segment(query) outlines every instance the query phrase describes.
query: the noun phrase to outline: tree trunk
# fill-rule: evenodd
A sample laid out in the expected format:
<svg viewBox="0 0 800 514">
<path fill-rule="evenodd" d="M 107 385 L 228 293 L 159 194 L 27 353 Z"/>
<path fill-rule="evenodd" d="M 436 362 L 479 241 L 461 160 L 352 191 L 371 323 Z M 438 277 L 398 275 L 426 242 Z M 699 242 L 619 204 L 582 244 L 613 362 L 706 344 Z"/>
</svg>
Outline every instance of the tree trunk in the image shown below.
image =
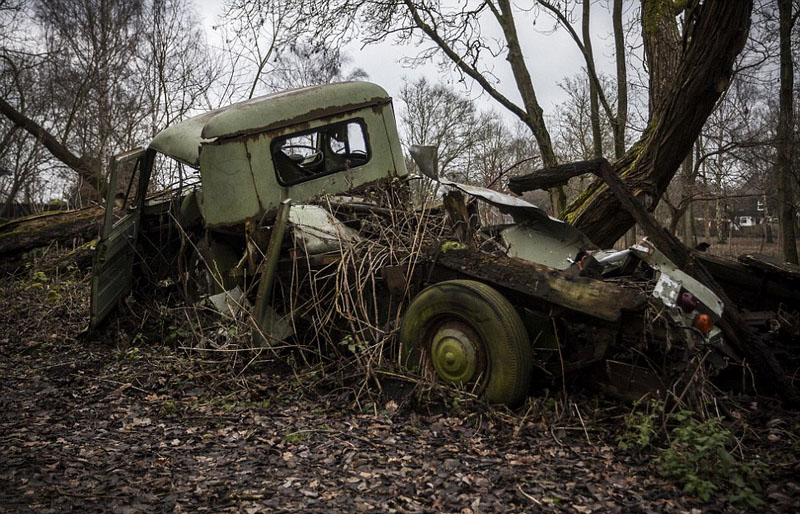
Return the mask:
<svg viewBox="0 0 800 514">
<path fill-rule="evenodd" d="M 698 243 L 694 223 L 694 203 L 691 199 L 688 203 L 684 216 L 684 229 L 685 245 L 692 247 L 696 247 Z"/>
<path fill-rule="evenodd" d="M 684 243 L 688 246 L 694 248 L 698 243 L 695 225 L 695 206 L 694 195 L 697 188 L 697 181 L 699 172 L 700 146 L 699 139 L 687 156 L 684 166 L 688 166 L 690 175 L 684 184 L 686 187 L 683 192 L 685 204 L 685 211 L 683 217 L 683 223 Z"/>
<path fill-rule="evenodd" d="M 625 154 L 625 135 L 628 116 L 628 101 L 627 96 L 628 92 L 624 37 L 624 32 L 622 20 L 622 0 L 613 0 L 612 17 L 615 47 L 617 94 L 617 114 L 615 122 L 612 125 L 614 132 L 614 139 L 615 159 L 619 159 Z"/>
<path fill-rule="evenodd" d="M 10 217 L 11 210 L 15 199 L 19 192 L 23 183 L 18 174 L 20 170 L 16 170 L 9 190 L 7 194 L 6 200 L 3 206 L 0 210 L 0 218 Z"/>
<path fill-rule="evenodd" d="M 549 167 L 557 164 L 557 160 L 544 119 L 543 111 L 536 96 L 531 77 L 524 59 L 515 25 L 512 9 L 509 0 L 499 0 L 500 14 L 497 18 L 506 37 L 508 52 L 507 58 L 524 104 L 528 119 L 526 122 L 532 131 L 539 147 L 543 165 Z M 562 212 L 566 204 L 566 196 L 562 187 L 549 190 L 553 215 Z"/>
<path fill-rule="evenodd" d="M 779 115 L 777 134 L 777 163 L 780 234 L 779 238 L 782 258 L 787 262 L 798 264 L 798 256 L 796 244 L 795 221 L 796 213 L 794 198 L 794 186 L 792 178 L 793 144 L 792 140 L 793 122 L 793 67 L 791 41 L 792 19 L 792 0 L 778 0 L 779 18 L 780 70 Z"/>
<path fill-rule="evenodd" d="M 762 236 L 765 243 L 768 244 L 773 244 L 774 242 L 771 227 L 769 220 L 771 216 L 771 212 L 769 208 L 768 199 L 766 194 L 763 195 L 764 211 L 764 215 L 763 232 Z M 767 191 L 767 186 L 762 186 L 763 190 Z"/>
<path fill-rule="evenodd" d="M 613 0 L 612 19 L 615 49 L 617 97 L 617 111 L 616 118 L 611 125 L 614 132 L 614 159 L 621 159 L 625 152 L 625 137 L 628 115 L 628 99 L 627 68 L 625 52 L 624 33 L 622 18 L 622 0 Z M 634 224 L 625 234 L 624 239 L 626 248 L 632 246 L 636 243 L 636 228 Z"/>
<path fill-rule="evenodd" d="M 658 33 L 672 33 L 664 27 L 675 22 L 675 12 L 666 9 L 660 10 L 653 6 L 673 4 L 670 0 L 643 0 L 643 18 L 647 52 L 653 78 L 652 105 L 653 111 L 648 128 L 642 138 L 621 158 L 614 163 L 614 169 L 624 180 L 627 186 L 645 206 L 651 212 L 701 131 L 705 121 L 729 83 L 735 58 L 742 49 L 747 38 L 752 0 L 707 0 L 695 8 L 686 30 L 685 47 L 674 48 L 672 40 L 664 44 L 670 50 L 665 52 L 655 38 Z M 600 247 L 609 247 L 633 225 L 633 220 L 601 181 L 596 181 L 565 210 L 563 218 L 587 234 Z M 666 72 L 678 62 L 673 80 L 665 80 Z"/>
<path fill-rule="evenodd" d="M 692 240 L 691 235 L 688 228 L 691 224 L 685 222 L 686 217 L 692 203 L 692 198 L 695 178 L 693 170 L 694 166 L 693 151 L 690 150 L 687 154 L 682 165 L 681 184 L 681 198 L 678 207 L 678 220 L 674 220 L 676 229 L 681 219 L 684 219 L 683 228 L 683 243 L 690 248 L 696 245 Z M 689 214 L 689 222 L 692 218 Z"/>
<path fill-rule="evenodd" d="M 592 132 L 592 153 L 591 158 L 598 158 L 603 156 L 602 137 L 600 123 L 599 102 L 597 88 L 593 80 L 589 79 L 590 95 L 590 120 Z M 587 59 L 593 61 L 593 53 L 591 40 L 590 21 L 591 2 L 588 0 L 583 0 L 582 9 L 582 30 L 583 42 L 587 56 Z"/>
<path fill-rule="evenodd" d="M 717 232 L 717 243 L 721 244 L 726 241 L 727 228 L 726 213 L 727 202 L 722 180 L 722 176 L 724 153 L 720 151 L 717 156 L 715 179 L 716 199 L 714 204 L 715 216 L 715 221 Z"/>
<path fill-rule="evenodd" d="M 679 69 L 682 55 L 681 40 L 676 18 L 679 13 L 672 0 L 642 0 L 642 18 L 643 40 L 649 71 L 649 112 L 651 121 L 667 101 Z"/>
<path fill-rule="evenodd" d="M 669 220 L 667 230 L 673 235 L 678 236 L 678 225 L 682 214 L 682 210 L 679 203 L 677 206 L 673 205 L 669 200 L 669 195 L 665 194 L 662 198 L 662 208 L 666 207 L 668 211 L 668 218 Z"/>
</svg>

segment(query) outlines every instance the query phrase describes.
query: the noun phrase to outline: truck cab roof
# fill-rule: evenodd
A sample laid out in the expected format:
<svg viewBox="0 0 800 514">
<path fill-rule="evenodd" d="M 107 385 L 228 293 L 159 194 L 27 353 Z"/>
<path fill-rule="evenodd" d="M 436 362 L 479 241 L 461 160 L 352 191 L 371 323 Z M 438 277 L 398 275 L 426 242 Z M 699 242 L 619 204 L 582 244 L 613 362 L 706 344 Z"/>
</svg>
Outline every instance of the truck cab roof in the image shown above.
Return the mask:
<svg viewBox="0 0 800 514">
<path fill-rule="evenodd" d="M 366 82 L 344 82 L 283 91 L 247 100 L 201 114 L 170 126 L 155 136 L 150 144 L 150 148 L 195 168 L 200 166 L 200 146 L 205 143 L 274 130 L 370 106 L 378 106 L 390 103 L 391 99 L 383 88 L 375 84 Z"/>
</svg>

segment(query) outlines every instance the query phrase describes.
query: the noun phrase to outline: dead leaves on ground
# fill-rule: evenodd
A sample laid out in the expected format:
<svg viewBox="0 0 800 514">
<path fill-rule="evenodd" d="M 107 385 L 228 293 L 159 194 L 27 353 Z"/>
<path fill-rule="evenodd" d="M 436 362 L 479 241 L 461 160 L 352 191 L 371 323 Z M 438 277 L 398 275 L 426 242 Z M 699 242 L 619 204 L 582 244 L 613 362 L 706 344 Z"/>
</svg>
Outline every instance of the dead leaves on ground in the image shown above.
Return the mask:
<svg viewBox="0 0 800 514">
<path fill-rule="evenodd" d="M 436 412 L 410 407 L 403 397 L 385 399 L 365 411 L 352 410 L 333 393 L 315 395 L 296 383 L 293 374 L 265 365 L 251 367 L 245 376 L 230 376 L 229 371 L 193 361 L 174 346 L 119 337 L 131 327 L 113 325 L 95 338 L 79 337 L 86 320 L 74 307 L 85 307 L 88 283 L 77 280 L 61 293 L 70 297 L 70 304 L 54 304 L 16 279 L 2 281 L 0 314 L 0 426 L 0 505 L 9 511 L 138 513 L 143 512 L 423 512 L 687 512 L 729 509 L 724 503 L 707 506 L 684 496 L 672 484 L 660 478 L 651 462 L 619 451 L 613 441 L 614 426 L 583 427 L 578 421 L 559 427 L 539 414 L 494 415 L 439 405 Z M 793 511 L 800 508 L 796 465 L 785 460 L 764 497 L 772 509 Z M 786 451 L 797 439 L 795 420 L 768 423 L 764 438 L 765 452 L 778 443 Z M 580 406 L 585 414 L 592 406 Z"/>
</svg>

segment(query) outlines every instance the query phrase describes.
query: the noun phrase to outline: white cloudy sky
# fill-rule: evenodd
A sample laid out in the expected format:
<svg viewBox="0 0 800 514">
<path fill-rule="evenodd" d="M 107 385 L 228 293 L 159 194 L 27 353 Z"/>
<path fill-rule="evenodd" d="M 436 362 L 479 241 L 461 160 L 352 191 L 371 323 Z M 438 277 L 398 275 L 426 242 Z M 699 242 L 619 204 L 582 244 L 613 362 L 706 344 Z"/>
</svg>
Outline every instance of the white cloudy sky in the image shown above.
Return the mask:
<svg viewBox="0 0 800 514">
<path fill-rule="evenodd" d="M 575 44 L 564 30 L 550 31 L 554 25 L 552 19 L 543 15 L 536 21 L 532 15 L 520 15 L 517 20 L 517 28 L 527 63 L 532 75 L 538 98 L 546 113 L 552 115 L 557 105 L 565 99 L 565 94 L 557 84 L 564 78 L 579 73 L 585 62 Z M 414 56 L 418 49 L 413 47 L 399 47 L 388 42 L 363 48 L 356 44 L 351 45 L 348 53 L 353 59 L 353 65 L 364 69 L 369 75 L 369 80 L 383 86 L 393 98 L 398 96 L 403 77 L 414 78 L 423 75 L 434 81 L 441 79 L 453 82 L 455 87 L 463 87 L 455 83 L 458 77 L 455 73 L 444 74 L 433 64 L 415 69 L 404 67 L 401 61 L 403 57 Z M 603 73 L 614 74 L 613 41 L 611 37 L 610 0 L 597 0 L 592 7 L 592 27 L 594 51 L 598 69 Z M 216 36 L 210 27 L 218 22 L 222 7 L 218 0 L 195 0 L 200 15 L 209 31 L 209 40 L 213 41 Z M 499 60 L 494 64 L 494 72 L 499 82 L 500 91 L 513 100 L 519 102 L 510 69 L 505 60 Z M 494 101 L 481 93 L 480 87 L 474 86 L 469 93 L 484 107 L 494 107 L 502 111 Z M 626 0 L 625 17 L 634 16 L 638 1 Z M 500 34 L 499 28 L 493 24 L 481 28 L 488 34 Z"/>
</svg>

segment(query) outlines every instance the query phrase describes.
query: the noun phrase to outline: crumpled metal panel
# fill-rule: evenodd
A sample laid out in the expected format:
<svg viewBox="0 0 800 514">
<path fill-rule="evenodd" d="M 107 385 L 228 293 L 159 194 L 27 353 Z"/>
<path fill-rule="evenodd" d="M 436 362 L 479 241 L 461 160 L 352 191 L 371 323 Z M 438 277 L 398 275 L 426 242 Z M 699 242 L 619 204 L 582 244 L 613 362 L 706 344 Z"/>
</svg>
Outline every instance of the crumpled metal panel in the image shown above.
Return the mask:
<svg viewBox="0 0 800 514">
<path fill-rule="evenodd" d="M 542 209 L 524 199 L 482 187 L 467 185 L 439 178 L 441 184 L 457 188 L 467 194 L 485 201 L 498 208 L 501 212 L 511 215 L 518 224 L 504 229 L 500 233 L 507 248 L 507 255 L 542 264 L 559 269 L 566 269 L 581 250 L 593 250 L 597 247 L 579 230 L 561 220 L 550 216 Z"/>
<path fill-rule="evenodd" d="M 703 284 L 679 269 L 650 242 L 645 239 L 640 243 L 631 247 L 631 251 L 651 267 L 658 271 L 663 275 L 668 275 L 667 278 L 660 277 L 653 295 L 660 298 L 668 305 L 674 305 L 673 296 L 677 297 L 677 292 L 682 287 L 693 294 L 710 312 L 717 320 L 721 318 L 724 306 L 719 297 Z"/>
<path fill-rule="evenodd" d="M 359 234 L 334 217 L 328 210 L 316 205 L 292 205 L 289 215 L 289 221 L 293 229 L 293 235 L 309 255 L 319 254 L 334 251 L 338 251 L 343 243 L 354 243 L 361 240 Z"/>
<path fill-rule="evenodd" d="M 563 225 L 567 225 L 562 221 L 551 217 L 542 209 L 522 198 L 513 196 L 486 188 L 459 183 L 445 179 L 439 177 L 438 181 L 442 184 L 454 187 L 474 197 L 479 198 L 497 207 L 503 212 L 511 215 L 515 218 L 520 215 L 524 218 L 545 218 Z"/>
<path fill-rule="evenodd" d="M 543 227 L 523 222 L 500 230 L 500 235 L 507 249 L 507 255 L 528 261 L 543 264 L 550 267 L 563 270 L 571 266 L 578 253 L 587 248 L 582 234 L 576 237 L 568 230 L 560 230 L 564 228 L 557 225 L 547 224 Z"/>
</svg>

